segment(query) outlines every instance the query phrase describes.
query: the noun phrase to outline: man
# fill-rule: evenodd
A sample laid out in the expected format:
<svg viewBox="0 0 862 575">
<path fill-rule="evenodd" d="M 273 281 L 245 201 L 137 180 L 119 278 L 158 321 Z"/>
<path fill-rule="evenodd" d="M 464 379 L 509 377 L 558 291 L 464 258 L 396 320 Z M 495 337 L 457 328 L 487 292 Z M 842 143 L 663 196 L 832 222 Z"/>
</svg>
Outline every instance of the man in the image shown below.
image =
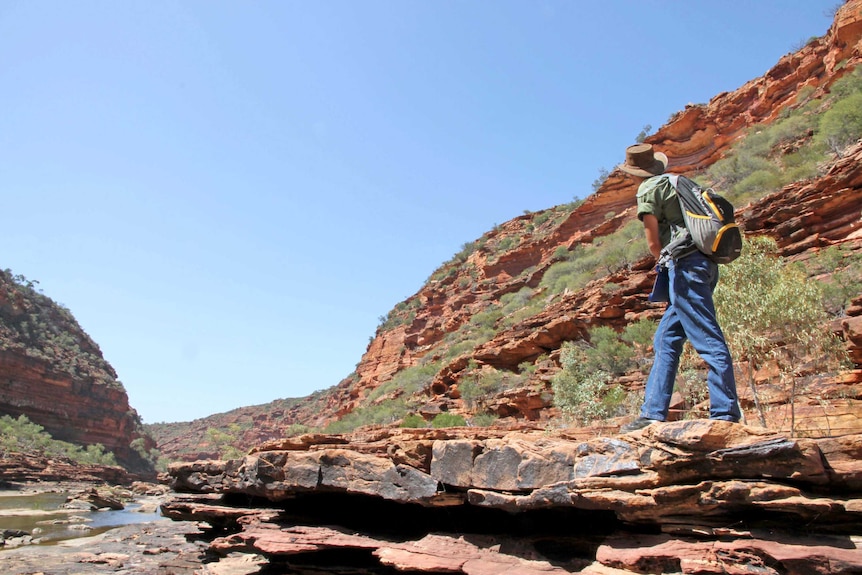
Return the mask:
<svg viewBox="0 0 862 575">
<path fill-rule="evenodd" d="M 687 338 L 709 367 L 707 381 L 710 400 L 710 418 L 738 422 L 741 416 L 738 403 L 732 360 L 724 337 L 717 320 L 712 294 L 718 280 L 718 266 L 697 249 L 688 254 L 668 262 L 669 286 L 669 304 L 658 326 L 654 339 L 655 359 L 647 381 L 640 417 L 620 429 L 625 433 L 641 429 L 657 421 L 666 421 L 683 346 Z M 685 225 L 676 191 L 665 173 L 668 161 L 667 155 L 654 151 L 651 144 L 637 144 L 627 148 L 625 163 L 618 166 L 625 173 L 644 179 L 637 191 L 638 218 L 643 222 L 648 246 L 653 256 L 659 259 L 662 248 L 670 242 L 674 226 L 681 229 Z"/>
</svg>

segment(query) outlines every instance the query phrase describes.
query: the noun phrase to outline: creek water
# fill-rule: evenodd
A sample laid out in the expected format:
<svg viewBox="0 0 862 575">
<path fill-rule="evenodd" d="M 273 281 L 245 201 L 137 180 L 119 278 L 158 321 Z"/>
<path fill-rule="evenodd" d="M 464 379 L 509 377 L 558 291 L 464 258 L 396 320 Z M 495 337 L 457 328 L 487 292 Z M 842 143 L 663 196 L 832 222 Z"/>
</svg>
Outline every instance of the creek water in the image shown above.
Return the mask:
<svg viewBox="0 0 862 575">
<path fill-rule="evenodd" d="M 33 544 L 47 544 L 80 537 L 88 537 L 102 533 L 110 529 L 130 524 L 158 521 L 169 521 L 156 510 L 151 512 L 152 505 L 144 509 L 140 503 L 128 503 L 124 510 L 107 510 L 91 511 L 76 509 L 64 509 L 63 505 L 70 494 L 63 492 L 47 492 L 35 494 L 20 494 L 0 493 L 0 533 L 9 530 L 26 532 L 31 535 Z"/>
</svg>

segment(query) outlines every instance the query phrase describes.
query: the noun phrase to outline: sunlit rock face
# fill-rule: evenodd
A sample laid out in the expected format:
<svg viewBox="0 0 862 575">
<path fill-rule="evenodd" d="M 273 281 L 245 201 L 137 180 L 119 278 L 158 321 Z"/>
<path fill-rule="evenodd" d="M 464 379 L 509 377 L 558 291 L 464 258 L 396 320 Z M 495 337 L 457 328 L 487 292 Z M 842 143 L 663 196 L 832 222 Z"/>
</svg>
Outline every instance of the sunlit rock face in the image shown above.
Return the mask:
<svg viewBox="0 0 862 575">
<path fill-rule="evenodd" d="M 794 439 L 758 428 L 723 421 L 693 420 L 655 424 L 629 435 L 600 436 L 582 440 L 562 432 L 507 432 L 476 429 L 426 430 L 384 429 L 337 437 L 311 436 L 268 442 L 241 459 L 173 464 L 165 479 L 178 494 L 162 506 L 163 514 L 175 520 L 203 522 L 213 535 L 210 551 L 222 558 L 239 553 L 265 557 L 270 564 L 299 573 L 335 564 L 352 573 L 378 573 L 387 567 L 410 573 L 514 573 L 525 574 L 585 572 L 686 573 L 854 573 L 862 569 L 862 504 L 862 435 L 825 439 Z"/>
<path fill-rule="evenodd" d="M 235 410 L 158 432 L 159 448 L 168 458 L 189 460 L 219 456 L 218 447 L 207 443 L 206 429 L 233 426 L 243 429 L 234 446 L 244 450 L 269 439 L 281 437 L 297 424 L 318 430 L 365 405 L 370 400 L 403 399 L 404 390 L 386 385 L 406 370 L 430 363 L 440 366 L 429 383 L 411 394 L 427 421 L 440 412 L 474 415 L 462 392 L 472 364 L 516 374 L 524 361 L 537 367 L 527 384 L 483 398 L 483 411 L 498 417 L 498 424 L 510 427 L 553 424 L 561 414 L 553 407 L 551 379 L 558 369 L 561 343 L 584 338 L 590 328 L 603 324 L 618 329 L 642 318 L 658 319 L 664 308 L 646 301 L 654 277 L 651 257 L 631 262 L 624 271 L 611 273 L 578 290 L 543 298 L 541 281 L 560 253 L 605 237 L 635 222 L 635 181 L 615 171 L 578 206 L 515 217 L 476 240 L 474 249 L 465 251 L 461 264 L 441 267 L 417 293 L 397 305 L 372 338 L 354 373 L 333 387 L 306 398 Z M 862 3 L 856 0 L 843 5 L 826 35 L 783 57 L 770 71 L 735 90 L 717 95 L 708 102 L 689 104 L 646 140 L 670 156 L 670 170 L 695 176 L 719 160 L 752 124 L 775 121 L 785 109 L 797 105 L 801 92 L 817 99 L 862 59 Z M 773 236 L 786 258 L 803 261 L 828 246 L 839 245 L 858 254 L 862 247 L 862 148 L 856 145 L 826 167 L 818 177 L 794 183 L 752 204 L 737 206 L 737 218 L 747 233 Z M 802 432 L 809 435 L 862 432 L 860 415 L 862 294 L 832 327 L 844 340 L 856 369 L 829 381 L 796 403 Z M 453 337 L 478 316 L 523 290 L 532 290 L 532 298 L 543 300 L 543 306 L 527 317 L 494 324 L 492 337 L 458 353 L 449 353 Z M 770 427 L 789 429 L 786 394 L 775 393 L 765 414 Z M 628 390 L 642 389 L 644 374 L 632 373 L 619 381 Z M 740 386 L 741 401 L 751 417 L 753 400 L 746 386 Z M 682 416 L 675 404 L 672 416 Z"/>
</svg>

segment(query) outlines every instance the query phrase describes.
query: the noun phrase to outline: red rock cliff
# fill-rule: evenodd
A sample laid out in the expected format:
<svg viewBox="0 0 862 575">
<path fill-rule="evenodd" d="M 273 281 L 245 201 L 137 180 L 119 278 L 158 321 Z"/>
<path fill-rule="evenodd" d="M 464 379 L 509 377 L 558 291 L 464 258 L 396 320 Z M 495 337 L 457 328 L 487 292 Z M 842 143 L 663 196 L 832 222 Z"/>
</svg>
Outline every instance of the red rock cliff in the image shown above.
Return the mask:
<svg viewBox="0 0 862 575">
<path fill-rule="evenodd" d="M 342 383 L 336 403 L 342 411 L 349 409 L 350 402 L 435 350 L 445 337 L 503 295 L 538 285 L 544 271 L 554 262 L 553 253 L 562 246 L 568 249 L 617 230 L 633 218 L 634 180 L 613 172 L 597 192 L 546 233 L 539 226 L 529 235 L 523 234 L 532 216 L 521 216 L 506 223 L 493 233 L 497 241 L 505 237 L 519 237 L 521 242 L 492 262 L 480 248 L 469 257 L 470 269 L 476 278 L 454 275 L 427 284 L 404 306 L 416 310 L 414 320 L 392 329 L 380 329 L 356 369 L 357 379 Z M 762 77 L 749 81 L 737 90 L 715 96 L 707 105 L 689 105 L 647 140 L 670 157 L 669 169 L 679 173 L 697 173 L 719 160 L 750 126 L 773 120 L 795 102 L 801 89 L 811 89 L 820 94 L 862 59 L 862 2 L 854 0 L 841 7 L 828 33 L 782 59 Z M 762 203 L 740 211 L 747 232 L 776 235 L 787 254 L 836 242 L 855 240 L 859 225 L 859 155 L 852 155 L 819 181 L 796 184 Z M 618 301 L 596 294 L 585 293 L 574 295 L 519 328 L 530 344 L 518 343 L 517 328 L 500 335 L 476 351 L 474 358 L 511 369 L 522 361 L 532 359 L 583 333 L 589 318 L 620 319 L 645 310 L 643 299 L 621 297 Z M 778 222 L 782 217 L 769 219 L 762 214 L 782 213 L 778 205 L 795 206 L 800 194 L 810 202 L 788 222 Z M 651 280 L 636 274 L 625 281 L 643 292 Z M 581 322 L 566 317 L 565 311 L 576 308 Z M 650 262 L 637 262 L 634 271 L 644 271 Z M 447 386 L 444 373 L 437 391 L 444 392 Z"/>
<path fill-rule="evenodd" d="M 645 300 L 652 282 L 650 257 L 632 261 L 624 272 L 613 272 L 579 290 L 544 299 L 544 307 L 514 322 L 497 323 L 493 337 L 459 354 L 451 353 L 451 338 L 478 316 L 528 287 L 534 299 L 543 297 L 541 282 L 546 272 L 558 261 L 557 254 L 615 233 L 634 221 L 634 180 L 612 173 L 596 192 L 578 206 L 564 205 L 538 213 L 518 216 L 484 235 L 438 270 L 420 291 L 395 307 L 372 340 L 353 374 L 329 390 L 273 407 L 271 415 L 264 405 L 198 420 L 182 433 L 176 429 L 159 437 L 169 437 L 170 445 L 158 441 L 167 454 L 219 455 L 203 438 L 206 428 L 253 423 L 235 445 L 246 448 L 269 438 L 281 437 L 291 424 L 320 428 L 379 397 L 398 397 L 402 390 L 383 391 L 394 376 L 428 361 L 443 365 L 430 383 L 417 393 L 423 415 L 465 410 L 458 387 L 470 363 L 515 372 L 520 364 L 548 355 L 549 360 L 538 363 L 530 386 L 484 399 L 487 407 L 502 418 L 543 421 L 555 416 L 548 381 L 559 367 L 558 356 L 562 342 L 582 338 L 595 324 L 620 327 L 639 318 L 657 318 L 663 311 Z M 837 13 L 833 24 L 824 36 L 785 56 L 767 73 L 730 92 L 717 95 L 706 104 L 688 106 L 646 140 L 671 157 L 670 168 L 679 173 L 698 174 L 725 157 L 750 127 L 774 122 L 782 113 L 799 105 L 801 93 L 812 99 L 826 95 L 833 83 L 854 69 L 862 57 L 862 0 L 850 0 Z M 838 244 L 857 250 L 862 249 L 860 233 L 862 147 L 855 147 L 814 178 L 790 184 L 775 194 L 738 208 L 738 215 L 747 233 L 769 235 L 777 239 L 785 257 L 805 258 L 823 247 Z M 832 417 L 844 432 L 859 428 L 859 359 L 862 355 L 862 306 L 856 301 L 838 327 L 858 368 L 842 381 L 845 402 Z M 618 288 L 610 294 L 602 287 L 612 283 Z"/>
<path fill-rule="evenodd" d="M 0 274 L 0 415 L 23 416 L 41 426 L 56 439 L 80 445 L 99 444 L 116 455 L 119 462 L 137 471 L 145 471 L 149 466 L 129 444 L 140 437 L 144 450 L 155 448 L 155 442 L 141 431 L 139 418 L 135 410 L 130 407 L 128 397 L 113 368 L 105 361 L 99 348 L 80 327 L 69 312 L 35 290 L 33 284 L 6 271 Z"/>
</svg>

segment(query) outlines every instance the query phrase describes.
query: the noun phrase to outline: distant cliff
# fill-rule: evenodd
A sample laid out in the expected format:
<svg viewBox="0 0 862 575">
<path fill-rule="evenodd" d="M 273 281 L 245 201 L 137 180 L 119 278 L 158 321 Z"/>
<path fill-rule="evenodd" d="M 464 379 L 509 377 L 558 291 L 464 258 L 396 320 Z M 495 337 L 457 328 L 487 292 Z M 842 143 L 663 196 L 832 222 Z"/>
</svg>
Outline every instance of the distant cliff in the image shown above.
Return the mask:
<svg viewBox="0 0 862 575">
<path fill-rule="evenodd" d="M 310 396 L 235 410 L 190 422 L 149 427 L 168 458 L 189 460 L 223 454 L 226 444 L 241 452 L 265 440 L 308 430 L 347 431 L 360 424 L 385 424 L 406 410 L 428 422 L 441 413 L 462 415 L 468 421 L 483 413 L 495 418 L 497 426 L 542 425 L 558 420 L 550 381 L 560 369 L 560 350 L 564 342 L 585 339 L 590 328 L 604 325 L 619 329 L 640 319 L 657 319 L 663 309 L 645 300 L 652 283 L 652 258 L 637 249 L 635 237 L 641 236 L 634 213 L 635 181 L 612 172 L 585 200 L 515 217 L 478 238 L 434 272 L 419 292 L 394 307 L 377 330 L 355 371 L 336 386 Z M 762 77 L 751 80 L 735 91 L 719 94 L 706 104 L 688 105 L 646 140 L 670 156 L 670 170 L 695 176 L 712 175 L 713 184 L 728 192 L 738 174 L 727 172 L 752 154 L 741 146 L 749 134 L 755 139 L 773 125 L 786 131 L 761 160 L 786 170 L 779 175 L 760 170 L 769 185 L 754 186 L 760 195 L 736 197 L 738 217 L 747 234 L 772 236 L 787 259 L 806 262 L 829 246 L 840 246 L 844 254 L 862 254 L 862 149 L 858 146 L 823 155 L 815 169 L 788 168 L 818 139 L 816 121 L 836 99 L 830 88 L 852 72 L 862 57 L 862 2 L 851 0 L 839 9 L 828 33 L 783 58 Z M 810 428 L 853 433 L 862 429 L 860 403 L 862 324 L 862 302 L 857 291 L 833 325 L 856 364 L 854 369 L 824 384 L 799 403 Z M 566 262 L 583 267 L 605 246 L 604 258 L 591 263 L 588 280 L 576 282 L 570 269 L 565 289 L 551 284 Z M 769 408 L 770 426 L 786 429 L 785 397 L 775 396 Z M 644 378 L 637 370 L 621 379 L 627 389 L 636 390 Z M 751 397 L 743 397 L 743 407 L 752 415 Z M 214 441 L 212 430 L 224 430 L 220 441 Z M 496 381 L 478 391 L 475 382 Z M 606 253 L 613 243 L 623 255 Z"/>
<path fill-rule="evenodd" d="M 146 456 L 155 446 L 154 440 L 143 431 L 138 413 L 130 407 L 128 397 L 113 368 L 104 358 L 99 347 L 81 328 L 70 311 L 38 291 L 36 283 L 6 270 L 0 273 L 0 414 L 16 418 L 23 415 L 32 422 L 41 426 L 55 439 L 83 446 L 99 444 L 116 456 L 117 461 L 130 470 L 139 473 L 153 473 L 153 466 Z"/>
</svg>

